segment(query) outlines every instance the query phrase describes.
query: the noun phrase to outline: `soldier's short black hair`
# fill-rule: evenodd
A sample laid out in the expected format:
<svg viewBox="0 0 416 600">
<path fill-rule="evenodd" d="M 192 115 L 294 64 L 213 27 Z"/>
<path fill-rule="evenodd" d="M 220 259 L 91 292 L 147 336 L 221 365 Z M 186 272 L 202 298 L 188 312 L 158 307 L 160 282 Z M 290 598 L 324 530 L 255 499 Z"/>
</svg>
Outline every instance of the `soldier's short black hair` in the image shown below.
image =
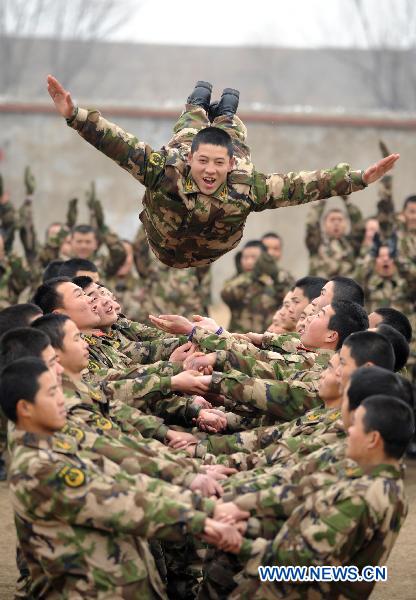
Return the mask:
<svg viewBox="0 0 416 600">
<path fill-rule="evenodd" d="M 53 348 L 63 350 L 63 342 L 65 335 L 64 330 L 65 324 L 70 318 L 66 315 L 59 313 L 55 313 L 51 314 L 48 314 L 41 317 L 32 323 L 32 328 L 44 333 L 48 338 Z"/>
<path fill-rule="evenodd" d="M 311 301 L 319 296 L 322 288 L 328 281 L 328 279 L 320 277 L 310 276 L 306 276 L 296 281 L 293 289 L 297 287 L 301 289 L 306 297 Z"/>
<path fill-rule="evenodd" d="M 0 311 L 0 336 L 12 329 L 29 326 L 32 320 L 42 315 L 42 311 L 40 307 L 33 303 L 23 303 L 10 306 Z"/>
<path fill-rule="evenodd" d="M 364 308 L 357 303 L 344 300 L 340 300 L 331 302 L 331 306 L 334 311 L 334 315 L 330 318 L 327 329 L 338 332 L 338 340 L 336 349 L 339 349 L 350 334 L 357 332 L 362 332 L 368 328 L 368 317 Z"/>
<path fill-rule="evenodd" d="M 73 234 L 75 233 L 86 234 L 93 233 L 97 238 L 97 233 L 95 229 L 95 228 L 88 224 L 79 224 L 72 228 L 71 233 Z"/>
<path fill-rule="evenodd" d="M 399 459 L 403 456 L 415 432 L 414 414 L 410 407 L 402 399 L 383 394 L 369 396 L 361 403 L 365 410 L 365 414 L 363 418 L 363 423 L 365 432 L 378 431 L 384 442 L 384 451 L 387 456 L 392 458 Z"/>
<path fill-rule="evenodd" d="M 378 333 L 384 336 L 391 344 L 395 355 L 395 360 L 394 371 L 399 371 L 406 365 L 410 352 L 410 347 L 404 336 L 398 331 L 389 325 L 381 323 L 376 329 Z"/>
<path fill-rule="evenodd" d="M 84 271 L 96 273 L 98 272 L 96 265 L 91 261 L 87 259 L 79 258 L 72 258 L 62 263 L 59 271 L 58 276 L 62 276 L 71 278 L 71 279 L 75 277 L 78 271 Z"/>
<path fill-rule="evenodd" d="M 0 368 L 4 367 L 10 363 L 18 359 L 28 357 L 34 357 L 41 358 L 42 353 L 51 343 L 47 335 L 41 331 L 35 331 L 30 327 L 19 327 L 21 328 L 12 329 L 4 334 L 0 339 Z"/>
<path fill-rule="evenodd" d="M 43 282 L 47 281 L 50 279 L 57 277 L 59 274 L 60 267 L 64 264 L 65 261 L 59 259 L 55 259 L 57 260 L 50 261 L 44 270 L 43 274 L 42 279 Z"/>
<path fill-rule="evenodd" d="M 243 250 L 247 248 L 258 248 L 262 251 L 267 252 L 267 249 L 265 245 L 259 240 L 249 240 L 244 246 L 242 250 Z"/>
<path fill-rule="evenodd" d="M 409 195 L 405 200 L 403 206 L 403 210 L 405 210 L 407 208 L 408 204 L 412 203 L 416 203 L 416 195 Z"/>
<path fill-rule="evenodd" d="M 410 382 L 410 388 L 403 385 L 402 378 L 390 370 L 377 366 L 368 367 L 362 366 L 353 372 L 351 376 L 347 393 L 348 399 L 348 407 L 350 411 L 356 410 L 361 403 L 368 397 L 375 394 L 384 394 L 397 397 L 401 399 L 411 406 L 413 406 L 413 399 Z"/>
<path fill-rule="evenodd" d="M 233 156 L 233 149 L 232 140 L 229 134 L 221 128 L 210 126 L 201 130 L 194 136 L 191 147 L 191 153 L 196 152 L 201 144 L 207 144 L 224 147 L 227 149 L 227 154 L 231 159 Z"/>
<path fill-rule="evenodd" d="M 39 378 L 48 368 L 43 360 L 33 357 L 27 357 L 16 360 L 5 367 L 1 373 L 0 384 L 0 405 L 6 417 L 15 423 L 17 420 L 16 408 L 19 400 L 25 400 L 33 404 L 40 387 L 38 382 Z"/>
<path fill-rule="evenodd" d="M 330 209 L 325 213 L 323 220 L 325 221 L 329 215 L 335 213 L 340 213 L 342 216 L 346 217 L 345 211 L 344 211 L 340 208 L 335 207 Z"/>
<path fill-rule="evenodd" d="M 358 304 L 364 307 L 364 291 L 362 287 L 353 279 L 348 277 L 340 276 L 336 276 L 329 279 L 334 283 L 334 293 L 333 300 L 337 301 L 340 300 L 347 300 Z"/>
<path fill-rule="evenodd" d="M 77 276 L 72 278 L 72 282 L 76 285 L 77 285 L 84 290 L 92 283 L 94 283 L 92 278 L 90 276 L 84 275 L 80 275 L 82 276 Z"/>
<path fill-rule="evenodd" d="M 63 308 L 63 300 L 62 295 L 58 293 L 58 288 L 62 283 L 71 282 L 71 279 L 67 277 L 55 277 L 45 282 L 38 287 L 33 297 L 33 303 L 40 307 L 44 314 L 52 313 L 56 308 Z"/>
<path fill-rule="evenodd" d="M 374 310 L 375 313 L 382 317 L 382 323 L 389 325 L 401 333 L 405 338 L 408 343 L 410 343 L 412 336 L 412 327 L 410 322 L 408 318 L 405 314 L 398 310 L 390 307 L 386 307 L 382 308 L 378 308 Z"/>
<path fill-rule="evenodd" d="M 269 232 L 262 235 L 261 240 L 263 240 L 266 238 L 273 238 L 278 240 L 281 241 L 281 236 L 278 234 L 274 232 Z"/>
<path fill-rule="evenodd" d="M 371 331 L 359 331 L 348 336 L 344 341 L 344 345 L 349 348 L 351 356 L 358 367 L 362 366 L 369 362 L 375 365 L 394 372 L 395 358 L 393 347 L 387 338 L 377 332 Z"/>
</svg>

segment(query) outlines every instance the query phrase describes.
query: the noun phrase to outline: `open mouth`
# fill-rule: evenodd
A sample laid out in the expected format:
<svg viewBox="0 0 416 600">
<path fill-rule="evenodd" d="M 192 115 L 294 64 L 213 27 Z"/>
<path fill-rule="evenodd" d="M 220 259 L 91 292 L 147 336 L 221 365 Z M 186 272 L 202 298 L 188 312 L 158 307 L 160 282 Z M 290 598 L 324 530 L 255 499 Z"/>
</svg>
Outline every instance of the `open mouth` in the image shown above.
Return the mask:
<svg viewBox="0 0 416 600">
<path fill-rule="evenodd" d="M 203 180 L 205 185 L 210 188 L 214 187 L 215 183 L 215 178 L 208 177 L 204 177 Z"/>
</svg>

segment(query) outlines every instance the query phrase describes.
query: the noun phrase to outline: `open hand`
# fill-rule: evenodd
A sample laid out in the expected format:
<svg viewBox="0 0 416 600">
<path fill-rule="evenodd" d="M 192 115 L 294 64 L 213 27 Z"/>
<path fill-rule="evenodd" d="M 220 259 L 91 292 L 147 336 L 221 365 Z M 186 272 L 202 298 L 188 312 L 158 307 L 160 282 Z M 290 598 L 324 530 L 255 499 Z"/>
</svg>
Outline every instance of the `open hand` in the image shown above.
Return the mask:
<svg viewBox="0 0 416 600">
<path fill-rule="evenodd" d="M 384 176 L 386 172 L 392 169 L 397 160 L 400 158 L 400 154 L 392 154 L 382 159 L 366 169 L 363 176 L 363 179 L 366 184 L 370 184 L 378 180 Z"/>
<path fill-rule="evenodd" d="M 55 105 L 56 109 L 62 116 L 66 118 L 70 118 L 73 114 L 74 110 L 74 104 L 71 97 L 70 93 L 66 90 L 64 88 L 58 80 L 51 75 L 48 75 L 47 80 L 47 88 L 50 95 Z"/>
</svg>

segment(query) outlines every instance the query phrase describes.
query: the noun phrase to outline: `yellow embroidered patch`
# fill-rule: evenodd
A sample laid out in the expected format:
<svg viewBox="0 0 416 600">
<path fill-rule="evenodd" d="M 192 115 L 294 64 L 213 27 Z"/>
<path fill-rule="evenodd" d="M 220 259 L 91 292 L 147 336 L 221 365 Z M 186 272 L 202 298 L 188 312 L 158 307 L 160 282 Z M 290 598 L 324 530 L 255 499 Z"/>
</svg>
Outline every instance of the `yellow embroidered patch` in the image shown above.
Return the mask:
<svg viewBox="0 0 416 600">
<path fill-rule="evenodd" d="M 104 417 L 98 417 L 98 415 L 95 421 L 96 425 L 96 426 L 104 430 L 107 430 L 112 429 L 112 425 L 110 421 Z"/>
<path fill-rule="evenodd" d="M 65 466 L 61 470 L 58 475 L 62 478 L 65 484 L 69 487 L 75 488 L 79 487 L 83 485 L 86 479 L 85 474 L 82 470 L 76 467 Z"/>
<path fill-rule="evenodd" d="M 63 430 L 66 434 L 76 439 L 77 442 L 80 442 L 84 440 L 85 436 L 84 432 L 79 428 L 71 426 L 66 426 Z"/>
<path fill-rule="evenodd" d="M 162 154 L 156 152 L 152 152 L 149 157 L 149 163 L 155 166 L 159 167 L 163 167 L 166 161 L 165 157 L 161 155 Z"/>
<path fill-rule="evenodd" d="M 219 195 L 220 199 L 225 201 L 227 199 L 228 195 L 228 188 L 225 184 Z"/>
<path fill-rule="evenodd" d="M 191 177 L 187 177 L 185 181 L 185 183 L 184 188 L 186 192 L 189 192 L 193 190 L 193 182 Z"/>
<path fill-rule="evenodd" d="M 54 446 L 56 449 L 69 450 L 72 448 L 72 444 L 66 440 L 56 439 L 54 441 Z"/>
</svg>

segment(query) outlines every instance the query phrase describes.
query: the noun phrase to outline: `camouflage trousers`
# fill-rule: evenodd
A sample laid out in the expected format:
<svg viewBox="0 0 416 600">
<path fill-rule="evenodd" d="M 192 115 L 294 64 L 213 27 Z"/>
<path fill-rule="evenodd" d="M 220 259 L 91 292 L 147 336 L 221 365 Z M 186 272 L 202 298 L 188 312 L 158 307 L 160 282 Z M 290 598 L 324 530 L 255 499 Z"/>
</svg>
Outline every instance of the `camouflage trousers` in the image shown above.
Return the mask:
<svg viewBox="0 0 416 600">
<path fill-rule="evenodd" d="M 223 115 L 216 118 L 211 124 L 204 109 L 198 106 L 188 104 L 176 123 L 173 128 L 174 134 L 166 147 L 178 149 L 184 159 L 189 153 L 194 136 L 201 130 L 212 125 L 226 131 L 230 136 L 232 140 L 235 164 L 235 170 L 243 172 L 251 175 L 253 168 L 250 151 L 245 142 L 247 135 L 247 130 L 244 124 L 236 115 L 232 116 Z"/>
</svg>

